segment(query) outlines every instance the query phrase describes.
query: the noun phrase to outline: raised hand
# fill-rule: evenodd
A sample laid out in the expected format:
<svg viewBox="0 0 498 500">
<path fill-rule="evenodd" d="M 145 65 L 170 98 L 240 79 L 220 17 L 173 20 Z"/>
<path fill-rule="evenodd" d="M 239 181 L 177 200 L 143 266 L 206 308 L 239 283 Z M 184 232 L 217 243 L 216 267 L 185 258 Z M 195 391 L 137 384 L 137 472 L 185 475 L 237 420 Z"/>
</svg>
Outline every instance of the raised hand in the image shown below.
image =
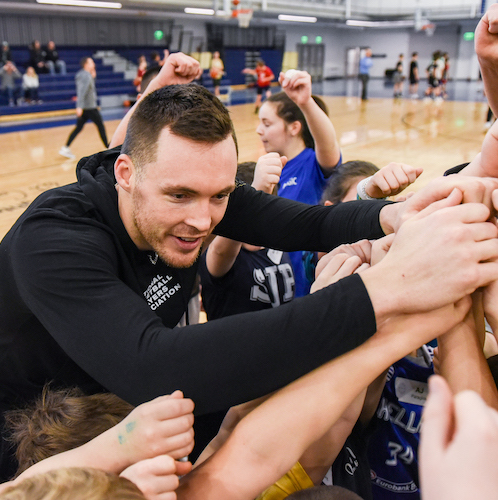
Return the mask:
<svg viewBox="0 0 498 500">
<path fill-rule="evenodd" d="M 416 168 L 406 164 L 391 162 L 373 175 L 366 184 L 365 190 L 368 195 L 373 198 L 382 198 L 398 194 L 415 181 L 423 172 L 423 168 Z"/>
</svg>

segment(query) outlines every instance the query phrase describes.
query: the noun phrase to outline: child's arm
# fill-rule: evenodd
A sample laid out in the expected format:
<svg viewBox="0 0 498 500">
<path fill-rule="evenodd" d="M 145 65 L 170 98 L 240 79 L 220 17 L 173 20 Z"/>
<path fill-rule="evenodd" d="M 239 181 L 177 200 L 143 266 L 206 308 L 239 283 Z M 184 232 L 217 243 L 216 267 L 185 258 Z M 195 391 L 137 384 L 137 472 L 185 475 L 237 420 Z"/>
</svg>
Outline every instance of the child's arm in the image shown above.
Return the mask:
<svg viewBox="0 0 498 500">
<path fill-rule="evenodd" d="M 139 461 L 157 456 L 166 454 L 175 459 L 187 456 L 193 448 L 193 415 L 194 403 L 189 399 L 183 398 L 181 391 L 177 391 L 171 395 L 159 397 L 136 408 L 120 423 L 80 447 L 53 456 L 35 464 L 20 475 L 15 482 L 39 473 L 62 467 L 91 467 L 118 474 L 131 465 Z"/>
<path fill-rule="evenodd" d="M 242 243 L 222 236 L 216 236 L 210 244 L 206 252 L 206 264 L 208 272 L 215 278 L 220 278 L 226 275 L 233 266 L 242 246 Z M 277 153 L 269 153 L 259 158 L 254 174 L 254 179 L 252 185 L 255 189 L 271 194 L 275 185 L 278 184 L 282 169 L 288 159 L 282 157 Z"/>
<path fill-rule="evenodd" d="M 498 409 L 498 392 L 483 351 L 484 339 L 484 321 L 481 292 L 474 292 L 473 297 L 473 307 L 466 316 L 465 321 L 461 323 L 448 332 L 438 338 L 439 374 L 445 378 L 454 394 L 464 390 L 474 390 L 482 397 L 487 404 Z"/>
<path fill-rule="evenodd" d="M 341 153 L 335 130 L 329 118 L 313 99 L 311 95 L 311 77 L 306 71 L 296 71 L 290 79 L 286 78 L 284 73 L 280 72 L 279 82 L 283 90 L 299 107 L 304 115 L 312 136 L 315 142 L 315 150 L 318 163 L 326 176 L 330 175 L 339 162 Z"/>
<path fill-rule="evenodd" d="M 495 116 L 498 116 L 498 92 L 497 88 L 498 76 L 498 5 L 492 3 L 478 24 L 475 31 L 475 49 L 479 62 L 486 95 L 489 104 Z"/>
</svg>

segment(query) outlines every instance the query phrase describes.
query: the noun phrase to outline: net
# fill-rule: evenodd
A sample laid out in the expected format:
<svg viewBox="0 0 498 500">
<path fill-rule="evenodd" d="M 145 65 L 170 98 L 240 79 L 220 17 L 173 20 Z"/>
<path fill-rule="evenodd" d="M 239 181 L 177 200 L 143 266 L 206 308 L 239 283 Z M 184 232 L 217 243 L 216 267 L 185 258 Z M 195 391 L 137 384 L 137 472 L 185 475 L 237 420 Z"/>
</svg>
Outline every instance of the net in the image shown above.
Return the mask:
<svg viewBox="0 0 498 500">
<path fill-rule="evenodd" d="M 253 15 L 253 11 L 250 9 L 241 9 L 237 11 L 237 16 L 238 24 L 240 28 L 248 28 Z"/>
</svg>

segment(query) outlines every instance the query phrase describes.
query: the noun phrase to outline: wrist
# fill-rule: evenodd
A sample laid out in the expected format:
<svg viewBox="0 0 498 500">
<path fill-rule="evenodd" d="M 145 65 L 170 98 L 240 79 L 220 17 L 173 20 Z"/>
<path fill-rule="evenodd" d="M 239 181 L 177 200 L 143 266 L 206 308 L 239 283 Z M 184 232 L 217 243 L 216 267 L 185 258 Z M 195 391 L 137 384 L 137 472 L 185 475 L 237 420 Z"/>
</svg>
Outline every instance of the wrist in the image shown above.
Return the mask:
<svg viewBox="0 0 498 500">
<path fill-rule="evenodd" d="M 360 200 L 370 200 L 375 199 L 374 197 L 370 196 L 367 192 L 367 185 L 371 179 L 373 177 L 371 176 L 360 181 L 357 186 L 357 199 Z"/>
<path fill-rule="evenodd" d="M 390 234 L 395 232 L 396 222 L 398 217 L 398 213 L 400 209 L 401 203 L 389 203 L 383 207 L 380 211 L 379 216 L 379 223 L 385 235 Z"/>
</svg>

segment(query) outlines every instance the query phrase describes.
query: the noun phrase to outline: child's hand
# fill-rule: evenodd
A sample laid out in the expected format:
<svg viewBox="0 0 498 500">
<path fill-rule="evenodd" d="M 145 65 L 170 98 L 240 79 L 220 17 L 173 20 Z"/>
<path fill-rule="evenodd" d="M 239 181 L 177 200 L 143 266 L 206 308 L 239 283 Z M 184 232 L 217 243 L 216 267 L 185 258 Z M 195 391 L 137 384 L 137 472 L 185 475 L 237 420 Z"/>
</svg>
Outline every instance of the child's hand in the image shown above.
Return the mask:
<svg viewBox="0 0 498 500">
<path fill-rule="evenodd" d="M 178 475 L 184 475 L 191 471 L 192 467 L 191 462 L 178 462 L 169 456 L 165 455 L 161 455 L 156 457 L 138 462 L 132 465 L 122 472 L 120 476 L 132 481 L 142 492 L 147 500 L 176 500 L 177 497 L 175 491 L 179 484 L 179 480 Z"/>
<path fill-rule="evenodd" d="M 381 169 L 372 176 L 367 183 L 365 190 L 368 195 L 373 198 L 383 198 L 396 195 L 402 191 L 416 180 L 423 172 L 423 168 L 415 168 L 405 164 L 392 162 Z"/>
<path fill-rule="evenodd" d="M 285 73 L 281 72 L 279 76 L 279 83 L 284 91 L 292 101 L 293 101 L 299 106 L 306 104 L 311 99 L 312 89 L 311 78 L 310 74 L 305 71 L 295 71 L 290 79 L 285 77 Z"/>
<path fill-rule="evenodd" d="M 376 264 L 382 260 L 388 252 L 391 246 L 394 239 L 394 233 L 393 233 L 372 242 L 371 255 L 370 263 L 372 266 Z"/>
<path fill-rule="evenodd" d="M 282 170 L 287 161 L 287 158 L 275 152 L 270 152 L 260 157 L 255 168 L 252 185 L 255 189 L 263 191 L 269 194 L 272 194 L 274 188 L 279 182 Z"/>
<path fill-rule="evenodd" d="M 480 60 L 494 61 L 498 61 L 498 4 L 491 4 L 479 23 L 475 31 L 475 51 Z"/>
<path fill-rule="evenodd" d="M 194 404 L 192 400 L 184 398 L 180 390 L 168 396 L 162 396 L 139 406 L 134 410 L 119 424 L 108 431 L 113 436 L 117 459 L 121 458 L 126 467 L 141 460 L 167 454 L 176 459 L 186 456 L 192 451 L 194 443 L 194 433 L 192 428 L 194 420 L 193 414 Z"/>
<path fill-rule="evenodd" d="M 167 85 L 186 84 L 201 76 L 202 72 L 198 61 L 187 55 L 179 52 L 168 56 L 156 77 L 152 80 L 150 85 L 152 90 L 155 90 L 163 87 Z"/>
</svg>

